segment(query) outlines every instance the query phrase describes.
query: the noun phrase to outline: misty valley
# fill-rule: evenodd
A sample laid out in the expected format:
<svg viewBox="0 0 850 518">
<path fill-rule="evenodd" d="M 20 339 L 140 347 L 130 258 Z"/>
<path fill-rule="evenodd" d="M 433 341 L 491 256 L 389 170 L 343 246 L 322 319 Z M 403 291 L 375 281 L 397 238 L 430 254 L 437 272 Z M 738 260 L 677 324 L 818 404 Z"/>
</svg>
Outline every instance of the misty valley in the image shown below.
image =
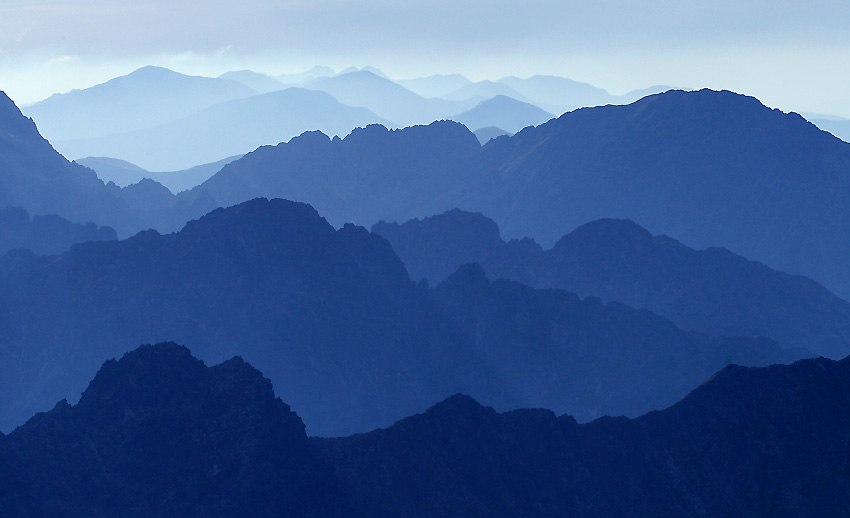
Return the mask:
<svg viewBox="0 0 850 518">
<path fill-rule="evenodd" d="M 372 66 L 338 72 L 325 67 L 277 77 L 244 69 L 206 78 L 150 65 L 96 85 L 20 105 L 0 91 L 0 517 L 532 517 L 728 517 L 735 516 L 842 517 L 850 514 L 850 138 L 842 118 L 780 111 L 751 96 L 725 90 L 652 87 L 619 95 L 557 75 L 475 82 L 458 74 L 394 80 Z"/>
</svg>

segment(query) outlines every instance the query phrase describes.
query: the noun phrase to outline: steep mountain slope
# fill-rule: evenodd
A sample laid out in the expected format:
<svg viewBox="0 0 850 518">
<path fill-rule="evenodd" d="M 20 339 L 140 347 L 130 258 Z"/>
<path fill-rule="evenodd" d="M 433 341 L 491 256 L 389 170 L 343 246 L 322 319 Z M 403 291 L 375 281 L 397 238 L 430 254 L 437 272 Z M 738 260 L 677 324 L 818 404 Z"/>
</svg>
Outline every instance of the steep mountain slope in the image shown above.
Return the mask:
<svg viewBox="0 0 850 518">
<path fill-rule="evenodd" d="M 8 518 L 75 516 L 398 516 L 589 517 L 728 516 L 843 517 L 848 507 L 847 437 L 850 432 L 850 362 L 819 359 L 759 369 L 729 366 L 672 407 L 633 420 L 604 418 L 581 426 L 574 419 L 545 410 L 518 410 L 501 414 L 459 394 L 383 430 L 337 439 L 307 439 L 300 419 L 273 392 L 268 379 L 238 357 L 209 368 L 174 343 L 140 348 L 102 366 L 76 406 L 63 401 L 7 436 L 0 435 L 0 504 Z"/>
<path fill-rule="evenodd" d="M 184 75 L 164 68 L 149 66 L 89 88 L 56 95 L 27 107 L 23 110 L 35 120 L 42 134 L 52 142 L 64 154 L 73 158 L 84 156 L 66 152 L 60 143 L 69 139 L 91 138 L 156 126 L 188 115 L 211 105 L 228 100 L 255 95 L 256 91 L 236 81 Z"/>
<path fill-rule="evenodd" d="M 815 119 L 811 119 L 812 122 L 820 128 L 831 133 L 846 142 L 850 142 L 850 120 L 837 120 Z"/>
<path fill-rule="evenodd" d="M 40 216 L 31 217 L 24 209 L 15 207 L 0 208 L 0 257 L 12 249 L 21 248 L 28 249 L 39 255 L 56 254 L 62 253 L 74 244 L 89 241 L 108 241 L 118 239 L 115 231 L 109 227 L 97 227 L 93 222 L 85 225 L 73 223 L 56 215 Z"/>
<path fill-rule="evenodd" d="M 533 105 L 503 95 L 499 95 L 480 103 L 468 111 L 450 117 L 450 119 L 462 123 L 474 131 L 482 128 L 493 127 L 500 128 L 510 133 L 514 133 L 526 127 L 541 124 L 551 119 L 553 115 Z"/>
<path fill-rule="evenodd" d="M 33 215 L 57 214 L 75 223 L 94 222 L 99 225 L 110 225 L 120 232 L 140 226 L 138 219 L 124 202 L 111 195 L 106 187 L 93 171 L 68 161 L 54 149 L 38 132 L 32 120 L 24 117 L 15 105 L 4 93 L 0 92 L 0 192 L 0 208 L 11 206 L 21 207 Z"/>
<path fill-rule="evenodd" d="M 582 296 L 594 296 L 606 301 L 619 301 L 636 308 L 645 308 L 672 320 L 679 327 L 714 335 L 769 336 L 787 347 L 804 347 L 818 354 L 839 358 L 850 354 L 850 305 L 811 280 L 782 273 L 719 248 L 695 251 L 668 237 L 654 236 L 633 222 L 625 220 L 599 220 L 582 226 L 560 239 L 553 248 L 545 251 L 531 240 L 503 242 L 497 224 L 481 215 L 454 210 L 438 216 L 408 222 L 402 225 L 381 222 L 372 227 L 372 231 L 387 239 L 404 262 L 414 281 L 425 277 L 435 284 L 445 279 L 464 263 L 479 262 L 491 278 L 513 279 L 535 287 L 564 289 Z"/>
<path fill-rule="evenodd" d="M 65 152 L 75 157 L 92 156 L 108 156 L 125 160 L 149 170 L 165 171 L 186 169 L 198 165 L 217 161 L 230 156 L 247 153 L 263 145 L 273 145 L 291 138 L 305 131 L 320 130 L 332 135 L 346 135 L 354 128 L 373 123 L 387 123 L 384 119 L 365 109 L 343 105 L 326 93 L 296 88 L 288 89 L 219 103 L 185 117 L 160 126 L 101 138 L 65 141 L 61 143 Z"/>
<path fill-rule="evenodd" d="M 24 417 L 62 397 L 74 398 L 103 358 L 120 354 L 136 343 L 151 343 L 171 338 L 191 345 L 202 360 L 216 362 L 237 354 L 262 368 L 286 398 L 304 409 L 302 416 L 312 434 L 338 435 L 382 426 L 461 389 L 503 410 L 558 400 L 560 409 L 587 418 L 606 412 L 633 415 L 677 401 L 693 385 L 730 361 L 761 364 L 785 361 L 796 357 L 761 339 L 718 340 L 682 331 L 653 314 L 591 301 L 579 302 L 574 295 L 515 287 L 489 290 L 487 279 L 431 292 L 413 283 L 386 240 L 350 224 L 336 231 L 308 205 L 280 200 L 255 200 L 227 209 L 218 209 L 169 236 L 147 231 L 120 242 L 79 244 L 60 257 L 40 258 L 21 252 L 0 259 L 0 320 L 9 331 L 0 336 L 0 430 L 20 423 Z M 478 331 L 462 313 L 471 299 L 483 326 L 507 312 L 536 318 L 517 317 L 517 327 L 504 330 L 518 339 L 499 342 Z M 538 378 L 514 376 L 511 365 L 520 363 L 545 369 Z M 569 382 L 561 373 L 584 370 L 595 385 L 583 388 L 580 379 Z M 626 348 L 630 361 L 626 372 L 614 372 Z M 593 393 L 585 400 L 566 393 L 573 390 Z M 599 331 L 589 332 L 585 321 L 599 322 Z M 608 387 L 628 386 L 628 390 L 612 391 Z M 639 361 L 643 357 L 665 361 Z"/>
</svg>

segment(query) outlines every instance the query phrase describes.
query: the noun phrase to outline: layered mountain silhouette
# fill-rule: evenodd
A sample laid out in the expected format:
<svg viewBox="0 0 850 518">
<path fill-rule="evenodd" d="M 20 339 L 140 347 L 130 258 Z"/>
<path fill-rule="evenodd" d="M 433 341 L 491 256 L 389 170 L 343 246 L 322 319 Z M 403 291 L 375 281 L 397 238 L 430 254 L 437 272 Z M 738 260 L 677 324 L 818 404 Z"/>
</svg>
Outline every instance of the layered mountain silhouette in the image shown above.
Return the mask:
<svg viewBox="0 0 850 518">
<path fill-rule="evenodd" d="M 117 239 L 116 231 L 109 227 L 98 227 L 93 222 L 85 225 L 74 223 L 55 215 L 48 215 L 31 217 L 24 209 L 17 207 L 0 208 L 0 257 L 13 249 L 22 248 L 30 250 L 39 255 L 59 254 L 67 250 L 73 244 L 91 241 L 108 241 Z"/>
<path fill-rule="evenodd" d="M 241 70 L 237 71 L 233 71 L 222 74 L 219 78 L 232 80 L 240 83 L 259 93 L 268 93 L 286 88 L 285 84 L 267 75 L 249 70 Z"/>
<path fill-rule="evenodd" d="M 373 226 L 372 231 L 387 239 L 404 262 L 414 280 L 427 279 L 433 284 L 440 283 L 465 263 L 479 262 L 489 277 L 512 279 L 535 287 L 564 289 L 582 296 L 600 297 L 605 302 L 618 301 L 637 308 L 646 308 L 673 321 L 679 327 L 713 335 L 768 336 L 787 347 L 802 347 L 833 358 L 840 358 L 850 354 L 850 305 L 810 279 L 779 272 L 720 248 L 696 251 L 667 236 L 654 236 L 632 221 L 605 219 L 585 224 L 560 239 L 551 249 L 545 250 L 531 239 L 503 241 L 496 223 L 482 215 L 454 210 L 440 215 L 399 225 L 382 222 Z"/>
<path fill-rule="evenodd" d="M 397 83 L 425 98 L 442 97 L 463 87 L 472 82 L 460 74 L 436 74 L 430 76 L 405 80 L 396 80 Z"/>
<path fill-rule="evenodd" d="M 89 88 L 56 95 L 25 108 L 26 114 L 35 120 L 42 134 L 68 156 L 61 143 L 67 140 L 98 137 L 152 127 L 186 116 L 199 110 L 223 101 L 255 95 L 256 91 L 238 82 L 227 79 L 187 76 L 165 68 L 149 66 Z M 70 153 L 71 158 L 82 156 Z"/>
<path fill-rule="evenodd" d="M 305 84 L 303 87 L 326 92 L 342 103 L 351 106 L 365 107 L 396 125 L 406 126 L 416 124 L 426 124 L 466 110 L 474 106 L 479 101 L 452 101 L 436 98 L 425 98 L 388 79 L 379 76 L 366 70 L 362 70 L 325 78 L 320 78 Z"/>
<path fill-rule="evenodd" d="M 462 185 L 475 185 L 481 176 L 481 147 L 476 137 L 464 125 L 454 122 L 443 121 L 392 131 L 378 124 L 356 129 L 343 139 L 332 139 L 321 133 L 310 132 L 273 147 L 263 147 L 228 165 L 210 179 L 180 198 L 192 203 L 196 196 L 206 193 L 220 206 L 228 206 L 261 196 L 278 197 L 309 202 L 333 225 L 340 226 L 347 222 L 368 226 L 382 219 L 408 219 L 440 212 L 457 201 L 453 191 Z"/>
<path fill-rule="evenodd" d="M 365 108 L 354 108 L 342 104 L 326 93 L 297 88 L 288 89 L 219 103 L 182 118 L 156 127 L 98 138 L 62 142 L 62 150 L 71 157 L 106 156 L 118 158 L 138 165 L 146 169 L 163 171 L 184 169 L 252 151 L 261 145 L 273 145 L 309 130 L 321 130 L 332 135 L 346 135 L 354 128 L 373 123 L 388 123 Z"/>
<path fill-rule="evenodd" d="M 495 127 L 514 134 L 525 127 L 541 124 L 551 119 L 553 115 L 531 104 L 520 101 L 507 96 L 499 95 L 480 103 L 469 110 L 449 118 L 462 123 L 474 131 L 484 128 Z"/>
<path fill-rule="evenodd" d="M 491 140 L 498 137 L 506 135 L 511 135 L 511 133 L 496 127 L 484 127 L 473 132 L 478 139 L 481 145 L 484 145 Z"/>
<path fill-rule="evenodd" d="M 722 246 L 774 268 L 813 278 L 842 297 L 850 297 L 850 274 L 845 267 L 850 254 L 841 215 L 850 207 L 847 171 L 850 166 L 850 145 L 820 130 L 797 115 L 769 109 L 753 98 L 728 92 L 704 90 L 695 92 L 672 91 L 650 96 L 630 105 L 580 109 L 506 139 L 497 139 L 481 150 L 467 144 L 474 136 L 442 123 L 390 133 L 373 130 L 356 134 L 362 154 L 354 156 L 353 139 L 336 143 L 312 137 L 250 155 L 230 165 L 200 187 L 221 203 L 232 203 L 262 195 L 287 197 L 314 203 L 334 224 L 345 221 L 371 225 L 379 220 L 404 221 L 457 208 L 480 212 L 494 219 L 508 238 L 532 237 L 546 247 L 577 226 L 599 218 L 630 218 L 654 233 L 666 234 L 692 247 Z M 381 142 L 396 142 L 417 133 L 419 145 L 407 149 L 402 164 L 389 158 L 399 153 Z M 423 178 L 434 185 L 421 190 Z M 355 214 L 366 207 L 366 219 Z"/>
<path fill-rule="evenodd" d="M 501 414 L 460 393 L 385 429 L 339 439 L 309 439 L 298 416 L 273 393 L 270 381 L 239 357 L 209 368 L 173 342 L 143 347 L 103 365 L 75 406 L 63 401 L 0 440 L 0 502 L 8 517 L 165 515 L 198 516 L 440 516 L 708 516 L 843 516 L 847 508 L 846 438 L 850 431 L 847 396 L 850 391 L 850 363 L 819 359 L 763 369 L 728 366 L 673 407 L 632 420 L 604 418 L 583 425 L 547 410 L 518 410 Z"/>
<path fill-rule="evenodd" d="M 0 318 L 6 331 L 0 338 L 0 429 L 9 430 L 35 411 L 79 393 L 104 357 L 120 355 L 137 343 L 151 343 L 171 338 L 191 345 L 202 360 L 216 363 L 237 354 L 262 368 L 282 395 L 298 406 L 311 434 L 337 435 L 379 427 L 460 390 L 502 409 L 548 405 L 586 420 L 605 413 L 635 415 L 671 404 L 712 373 L 730 362 L 759 365 L 793 360 L 803 353 L 784 351 L 768 340 L 714 338 L 683 331 L 657 315 L 556 291 L 539 291 L 519 285 L 489 282 L 480 270 L 466 268 L 434 291 L 414 284 L 387 241 L 351 224 L 336 231 L 309 206 L 292 202 L 260 199 L 213 212 L 169 236 L 147 231 L 120 242 L 80 244 L 58 257 L 39 258 L 23 250 L 0 259 Z"/>
<path fill-rule="evenodd" d="M 196 186 L 209 178 L 227 164 L 241 157 L 243 155 L 236 155 L 211 163 L 198 165 L 185 170 L 162 172 L 152 172 L 125 161 L 107 157 L 88 157 L 74 161 L 93 170 L 105 182 L 112 182 L 122 188 L 139 182 L 146 178 L 153 180 L 168 188 L 173 193 L 178 193 Z"/>
</svg>

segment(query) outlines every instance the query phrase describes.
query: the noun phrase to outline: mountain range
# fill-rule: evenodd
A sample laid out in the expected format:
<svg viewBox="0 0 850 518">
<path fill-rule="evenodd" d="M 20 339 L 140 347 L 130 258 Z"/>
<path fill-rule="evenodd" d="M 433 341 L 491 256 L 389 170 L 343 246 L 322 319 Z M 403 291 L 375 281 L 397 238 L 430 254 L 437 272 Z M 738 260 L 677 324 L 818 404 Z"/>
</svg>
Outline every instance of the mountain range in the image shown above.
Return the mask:
<svg viewBox="0 0 850 518">
<path fill-rule="evenodd" d="M 604 414 L 636 415 L 672 404 L 709 375 L 731 362 L 759 365 L 790 361 L 807 353 L 781 349 L 768 339 L 717 338 L 684 331 L 655 314 L 560 291 L 537 290 L 515 283 L 487 280 L 480 268 L 466 267 L 433 291 L 414 283 L 386 240 L 350 224 L 336 231 L 307 204 L 259 199 L 208 214 L 175 234 L 161 235 L 151 230 L 121 241 L 80 243 L 58 257 L 39 257 L 23 249 L 0 258 L 0 321 L 6 330 L 0 337 L 0 428 L 7 429 L 62 397 L 73 400 L 104 358 L 121 354 L 137 343 L 152 343 L 170 338 L 191 344 L 201 359 L 216 363 L 237 354 L 263 368 L 281 394 L 299 407 L 311 433 L 330 436 L 365 431 L 385 424 L 461 390 L 503 410 L 523 406 L 548 406 L 586 420 Z"/>
<path fill-rule="evenodd" d="M 654 236 L 630 220 L 604 219 L 585 224 L 559 239 L 551 249 L 545 250 L 531 239 L 503 241 L 496 223 L 482 215 L 453 210 L 438 216 L 413 220 L 401 225 L 379 222 L 371 230 L 388 240 L 414 280 L 427 279 L 433 284 L 441 283 L 465 263 L 480 263 L 489 278 L 515 280 L 540 289 L 563 289 L 585 297 L 598 297 L 606 302 L 618 301 L 635 308 L 644 308 L 668 318 L 681 328 L 713 335 L 748 336 L 768 336 L 786 347 L 806 348 L 815 353 L 838 359 L 850 355 L 850 305 L 810 279 L 779 272 L 720 248 L 694 250 L 667 236 Z"/>
<path fill-rule="evenodd" d="M 67 516 L 229 516 L 248 513 L 259 516 L 309 516 L 579 516 L 778 516 L 844 516 L 849 503 L 847 497 L 846 438 L 850 432 L 850 362 L 818 359 L 759 369 L 728 366 L 670 408 L 634 419 L 604 418 L 585 425 L 542 408 L 499 413 L 464 395 L 454 395 L 425 411 L 370 433 L 335 439 L 308 438 L 298 416 L 274 394 L 270 381 L 239 357 L 209 368 L 179 345 L 164 343 L 140 348 L 103 365 L 75 406 L 61 400 L 51 411 L 39 414 L 11 434 L 0 437 L 0 502 L 9 518 Z"/>
<path fill-rule="evenodd" d="M 212 163 L 198 165 L 185 170 L 162 172 L 152 172 L 125 161 L 106 157 L 90 157 L 74 160 L 79 164 L 95 171 L 98 177 L 105 182 L 112 182 L 122 188 L 139 182 L 146 178 L 153 180 L 169 189 L 174 194 L 191 188 L 205 181 L 227 164 L 241 157 L 243 155 L 235 155 Z"/>
<path fill-rule="evenodd" d="M 720 246 L 776 269 L 811 277 L 842 297 L 850 297 L 850 275 L 844 267 L 850 255 L 850 240 L 843 239 L 842 216 L 850 205 L 850 145 L 815 127 L 798 115 L 769 109 L 753 98 L 729 92 L 704 90 L 695 92 L 672 91 L 647 97 L 630 105 L 579 109 L 508 138 L 493 139 L 482 149 L 466 128 L 446 122 L 388 132 L 371 126 L 337 142 L 316 134 L 252 153 L 235 162 L 186 195 L 189 202 L 203 190 L 223 206 L 259 196 L 276 196 L 310 202 L 335 225 L 348 221 L 363 225 L 428 216 L 456 208 L 479 212 L 495 220 L 507 238 L 531 237 L 548 248 L 563 234 L 587 222 L 602 218 L 631 219 L 654 233 L 666 234 L 694 248 Z"/>
</svg>

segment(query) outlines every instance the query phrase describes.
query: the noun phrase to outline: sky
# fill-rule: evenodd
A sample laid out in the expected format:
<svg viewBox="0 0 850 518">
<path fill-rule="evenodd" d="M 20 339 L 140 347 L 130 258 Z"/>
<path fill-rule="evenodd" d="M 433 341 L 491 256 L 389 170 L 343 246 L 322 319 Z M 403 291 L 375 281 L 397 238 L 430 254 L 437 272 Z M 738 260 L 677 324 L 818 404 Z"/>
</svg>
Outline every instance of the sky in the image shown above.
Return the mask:
<svg viewBox="0 0 850 518">
<path fill-rule="evenodd" d="M 639 1 L 587 0 L 432 0 L 428 2 L 403 2 L 394 0 L 4 0 L 0 6 L 0 88 L 20 104 L 35 102 L 53 93 L 91 86 L 150 63 L 190 74 L 215 76 L 229 70 L 248 69 L 274 74 L 299 72 L 321 64 L 339 70 L 352 66 L 375 65 L 392 78 L 403 79 L 439 73 L 461 73 L 474 80 L 549 73 L 587 82 L 616 94 L 660 84 L 678 87 L 727 89 L 756 96 L 766 104 L 788 111 L 827 113 L 850 118 L 850 1 L 788 0 Z"/>
</svg>

